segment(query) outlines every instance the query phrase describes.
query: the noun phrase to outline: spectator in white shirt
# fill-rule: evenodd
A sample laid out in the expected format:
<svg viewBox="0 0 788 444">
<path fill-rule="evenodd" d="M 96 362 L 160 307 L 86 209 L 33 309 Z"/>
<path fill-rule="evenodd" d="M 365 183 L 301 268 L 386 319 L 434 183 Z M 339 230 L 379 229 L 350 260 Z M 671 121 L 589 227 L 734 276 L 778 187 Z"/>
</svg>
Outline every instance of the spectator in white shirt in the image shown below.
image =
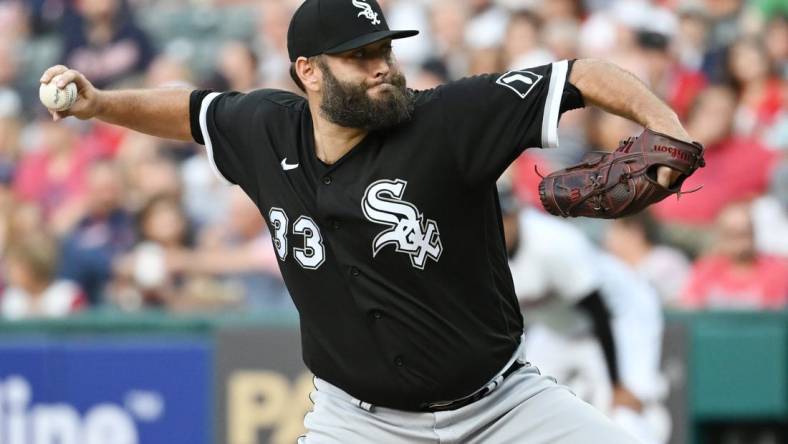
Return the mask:
<svg viewBox="0 0 788 444">
<path fill-rule="evenodd" d="M 54 241 L 42 235 L 25 238 L 11 244 L 6 251 L 5 272 L 9 283 L 0 299 L 0 314 L 4 319 L 15 320 L 34 318 L 58 318 L 67 316 L 80 310 L 86 305 L 86 299 L 82 291 L 75 283 L 65 280 L 56 280 L 55 275 L 57 260 L 57 247 Z"/>
</svg>

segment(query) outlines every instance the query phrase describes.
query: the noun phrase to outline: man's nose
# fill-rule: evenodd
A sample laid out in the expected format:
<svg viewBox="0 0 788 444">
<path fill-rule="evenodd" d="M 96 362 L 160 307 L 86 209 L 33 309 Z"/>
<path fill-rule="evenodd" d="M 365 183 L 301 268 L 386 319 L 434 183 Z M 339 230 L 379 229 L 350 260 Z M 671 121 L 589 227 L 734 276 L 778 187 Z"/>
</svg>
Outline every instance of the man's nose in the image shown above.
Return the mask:
<svg viewBox="0 0 788 444">
<path fill-rule="evenodd" d="M 375 79 L 384 78 L 390 73 L 391 67 L 389 62 L 390 61 L 383 57 L 379 57 L 370 62 L 372 63 L 373 76 Z"/>
</svg>

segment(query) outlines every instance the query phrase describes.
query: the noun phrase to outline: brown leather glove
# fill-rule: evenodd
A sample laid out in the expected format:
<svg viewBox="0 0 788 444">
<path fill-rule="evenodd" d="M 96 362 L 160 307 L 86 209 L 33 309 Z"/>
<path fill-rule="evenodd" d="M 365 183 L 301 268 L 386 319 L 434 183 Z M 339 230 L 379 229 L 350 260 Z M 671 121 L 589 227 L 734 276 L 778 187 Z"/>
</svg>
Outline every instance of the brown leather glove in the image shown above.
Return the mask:
<svg viewBox="0 0 788 444">
<path fill-rule="evenodd" d="M 681 187 L 685 179 L 705 164 L 703 157 L 703 146 L 696 142 L 688 143 L 669 136 L 646 129 L 641 135 L 624 140 L 615 152 L 592 152 L 585 157 L 583 163 L 555 172 L 543 178 L 539 185 L 540 198 L 545 209 L 551 214 L 567 217 L 618 218 L 634 214 L 674 193 L 682 194 Z M 657 169 L 661 166 L 666 166 L 682 174 L 668 189 L 657 183 Z"/>
</svg>

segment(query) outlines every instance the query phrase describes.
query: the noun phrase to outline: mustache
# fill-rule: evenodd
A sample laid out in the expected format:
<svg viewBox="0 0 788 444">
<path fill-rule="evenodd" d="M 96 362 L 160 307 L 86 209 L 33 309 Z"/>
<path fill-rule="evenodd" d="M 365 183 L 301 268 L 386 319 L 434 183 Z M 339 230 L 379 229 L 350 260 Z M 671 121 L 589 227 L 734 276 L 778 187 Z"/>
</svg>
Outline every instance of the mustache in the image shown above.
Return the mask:
<svg viewBox="0 0 788 444">
<path fill-rule="evenodd" d="M 366 89 L 371 89 L 381 85 L 388 85 L 396 87 L 401 88 L 405 86 L 405 77 L 400 72 L 396 72 L 398 73 L 391 74 L 385 78 L 379 81 L 371 83 L 366 83 Z"/>
</svg>

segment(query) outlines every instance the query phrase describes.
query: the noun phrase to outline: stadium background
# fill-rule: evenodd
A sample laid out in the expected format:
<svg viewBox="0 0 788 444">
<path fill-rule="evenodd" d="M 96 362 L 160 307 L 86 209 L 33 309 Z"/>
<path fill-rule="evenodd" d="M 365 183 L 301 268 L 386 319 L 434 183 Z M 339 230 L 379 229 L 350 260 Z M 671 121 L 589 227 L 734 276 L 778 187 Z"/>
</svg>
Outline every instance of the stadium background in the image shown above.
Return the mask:
<svg viewBox="0 0 788 444">
<path fill-rule="evenodd" d="M 59 62 L 80 70 L 100 88 L 181 86 L 246 91 L 262 87 L 296 89 L 289 79 L 285 42 L 288 20 L 298 1 L 272 0 L 5 0 L 0 3 L 0 403 L 0 443 L 11 444 L 84 442 L 88 444 L 293 442 L 300 430 L 311 382 L 299 359 L 297 317 L 283 287 L 265 226 L 256 209 L 242 193 L 215 181 L 202 147 L 159 140 L 99 123 L 69 119 L 54 125 L 37 98 L 38 79 L 45 68 Z M 426 88 L 468 75 L 528 67 L 566 58 L 597 57 L 611 60 L 635 73 L 676 110 L 692 134 L 707 146 L 708 167 L 695 178 L 705 189 L 659 205 L 645 216 L 615 223 L 587 220 L 572 221 L 595 242 L 619 256 L 653 282 L 662 297 L 667 323 L 663 354 L 664 371 L 671 387 L 668 405 L 675 443 L 787 443 L 788 407 L 788 3 L 784 0 L 641 1 L 637 0 L 385 0 L 390 27 L 422 30 L 420 37 L 395 43 L 395 51 L 413 88 Z M 534 164 L 546 172 L 576 162 L 589 147 L 607 149 L 640 130 L 627 121 L 584 109 L 563 116 L 558 150 L 528 150 L 506 174 L 523 206 L 536 206 Z"/>
</svg>

